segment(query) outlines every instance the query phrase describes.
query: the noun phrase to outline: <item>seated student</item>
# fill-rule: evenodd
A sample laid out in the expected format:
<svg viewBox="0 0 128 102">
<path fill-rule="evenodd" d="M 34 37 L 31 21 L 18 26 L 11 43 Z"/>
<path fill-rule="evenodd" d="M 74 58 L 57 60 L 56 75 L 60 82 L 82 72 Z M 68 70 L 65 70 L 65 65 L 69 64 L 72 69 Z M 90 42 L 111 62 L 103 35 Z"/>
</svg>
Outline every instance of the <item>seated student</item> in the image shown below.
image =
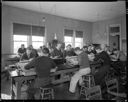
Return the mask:
<svg viewBox="0 0 128 102">
<path fill-rule="evenodd" d="M 91 45 L 91 53 L 96 54 L 95 46 L 93 45 Z"/>
<path fill-rule="evenodd" d="M 32 45 L 29 45 L 29 46 L 32 50 L 32 52 L 31 52 L 34 56 L 35 58 L 39 56 L 38 55 L 36 48 L 35 50 Z"/>
<path fill-rule="evenodd" d="M 90 53 L 96 54 L 95 47 L 93 45 L 89 45 L 88 48 L 87 54 L 92 54 Z"/>
<path fill-rule="evenodd" d="M 54 58 L 62 58 L 63 57 L 63 53 L 61 51 L 61 44 L 59 42 L 56 47 L 51 53 L 51 57 Z"/>
<path fill-rule="evenodd" d="M 29 63 L 25 66 L 25 69 L 30 69 L 30 68 L 34 67 L 36 71 L 37 74 L 37 77 L 36 80 L 33 82 L 34 85 L 33 85 L 33 87 L 31 87 L 28 91 L 29 94 L 29 97 L 33 97 L 33 95 L 35 94 L 35 98 L 39 98 L 39 92 L 38 92 L 39 90 L 37 90 L 39 87 L 44 86 L 50 84 L 50 70 L 52 69 L 53 72 L 55 72 L 56 71 L 56 68 L 55 67 L 56 67 L 56 65 L 52 59 L 47 56 L 49 55 L 49 51 L 48 48 L 44 48 L 43 50 L 39 50 L 38 53 L 40 57 L 38 57 L 32 60 L 30 63 Z M 55 68 L 55 69 L 52 69 L 52 68 Z M 34 90 L 35 89 L 35 91 Z M 37 91 L 36 90 L 37 90 Z"/>
<path fill-rule="evenodd" d="M 101 68 L 99 68 L 98 72 L 95 73 L 94 77 L 96 85 L 100 85 L 104 85 L 104 80 L 106 79 L 104 79 L 106 74 L 109 70 L 110 66 L 110 58 L 108 54 L 104 51 L 102 50 L 100 45 L 95 48 L 97 53 L 97 55 L 95 55 L 95 57 L 94 61 L 102 60 L 100 61 L 102 61 L 102 65 Z M 103 84 L 102 83 L 103 81 Z"/>
<path fill-rule="evenodd" d="M 75 52 L 78 56 L 78 62 L 80 67 L 79 71 L 78 71 L 72 76 L 70 84 L 69 90 L 71 93 L 75 93 L 77 83 L 79 80 L 79 84 L 83 83 L 82 82 L 82 76 L 90 73 L 91 72 L 89 62 L 88 55 L 82 51 L 79 47 L 76 47 L 74 51 L 75 51 Z"/>
<path fill-rule="evenodd" d="M 34 58 L 36 57 L 32 54 L 32 50 L 29 46 L 26 50 L 26 51 L 22 56 L 20 60 L 22 61 L 23 60 L 29 60 Z"/>
<path fill-rule="evenodd" d="M 111 64 L 114 69 L 116 69 L 117 75 L 121 75 L 121 71 L 124 71 L 126 66 L 126 57 L 124 53 L 122 52 L 124 51 L 119 51 L 117 49 L 113 50 L 113 53 L 111 54 L 111 58 L 112 62 Z"/>
<path fill-rule="evenodd" d="M 18 55 L 21 57 L 26 51 L 26 47 L 25 49 L 24 44 L 21 44 L 21 48 L 18 49 Z"/>
<path fill-rule="evenodd" d="M 88 48 L 87 54 L 90 54 L 91 52 L 91 45 L 89 45 Z"/>
<path fill-rule="evenodd" d="M 112 53 L 111 49 L 110 51 L 110 46 L 108 46 L 106 45 L 104 49 L 104 51 L 106 51 L 110 56 Z"/>
<path fill-rule="evenodd" d="M 88 46 L 83 46 L 83 51 L 88 54 Z"/>
<path fill-rule="evenodd" d="M 64 52 L 64 57 L 73 56 L 75 56 L 76 55 L 72 48 L 71 44 L 69 44 L 66 46 L 66 50 Z"/>
</svg>

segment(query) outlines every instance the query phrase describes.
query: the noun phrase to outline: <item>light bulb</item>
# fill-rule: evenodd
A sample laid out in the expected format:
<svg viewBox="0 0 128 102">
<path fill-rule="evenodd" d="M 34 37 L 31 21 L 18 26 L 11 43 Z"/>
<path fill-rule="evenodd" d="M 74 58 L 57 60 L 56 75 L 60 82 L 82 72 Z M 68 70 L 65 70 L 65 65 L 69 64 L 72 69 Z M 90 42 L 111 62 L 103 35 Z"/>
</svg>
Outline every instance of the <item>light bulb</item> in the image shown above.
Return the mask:
<svg viewBox="0 0 128 102">
<path fill-rule="evenodd" d="M 42 21 L 45 22 L 45 17 L 43 17 Z"/>
</svg>

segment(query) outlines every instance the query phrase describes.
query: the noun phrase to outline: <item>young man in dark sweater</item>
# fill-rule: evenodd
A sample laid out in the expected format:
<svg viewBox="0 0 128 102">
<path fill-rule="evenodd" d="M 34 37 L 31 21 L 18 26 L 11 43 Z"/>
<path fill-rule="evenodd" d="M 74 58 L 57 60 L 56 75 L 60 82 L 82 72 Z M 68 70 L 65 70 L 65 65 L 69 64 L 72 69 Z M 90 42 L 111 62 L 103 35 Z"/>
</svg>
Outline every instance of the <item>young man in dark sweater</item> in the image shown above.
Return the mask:
<svg viewBox="0 0 128 102">
<path fill-rule="evenodd" d="M 38 89 L 40 87 L 42 87 L 46 85 L 50 84 L 50 71 L 52 70 L 54 73 L 56 70 L 55 66 L 56 68 L 56 66 L 54 62 L 51 58 L 48 57 L 49 53 L 49 50 L 46 48 L 42 49 L 44 50 L 40 50 L 39 49 L 38 54 L 41 56 L 34 59 L 29 63 L 25 66 L 25 69 L 29 69 L 33 67 L 35 68 L 37 74 L 37 78 L 36 79 L 33 83 L 33 87 L 31 87 L 28 91 L 28 92 L 31 97 L 34 93 L 35 95 L 36 99 L 37 98 L 36 96 L 38 96 L 39 99 L 39 92 L 36 90 L 34 92 L 34 89 Z"/>
<path fill-rule="evenodd" d="M 100 60 L 102 62 L 102 66 L 101 67 L 98 71 L 99 72 L 96 72 L 94 76 L 96 85 L 101 85 L 103 81 L 103 84 L 105 80 L 105 76 L 108 71 L 109 71 L 110 67 L 110 58 L 108 54 L 106 54 L 108 53 L 102 50 L 100 45 L 98 46 L 95 48 L 97 53 L 97 55 L 95 57 L 94 61 L 96 61 Z"/>
<path fill-rule="evenodd" d="M 56 47 L 51 53 L 51 57 L 54 58 L 62 58 L 63 57 L 63 53 L 61 52 L 61 48 L 62 44 L 60 43 L 58 43 Z"/>
<path fill-rule="evenodd" d="M 21 57 L 26 51 L 26 47 L 25 49 L 24 44 L 21 44 L 21 48 L 18 49 L 18 55 Z"/>
<path fill-rule="evenodd" d="M 69 44 L 66 46 L 66 50 L 64 52 L 64 59 L 66 57 L 75 56 L 76 55 L 72 48 L 71 44 Z"/>
</svg>

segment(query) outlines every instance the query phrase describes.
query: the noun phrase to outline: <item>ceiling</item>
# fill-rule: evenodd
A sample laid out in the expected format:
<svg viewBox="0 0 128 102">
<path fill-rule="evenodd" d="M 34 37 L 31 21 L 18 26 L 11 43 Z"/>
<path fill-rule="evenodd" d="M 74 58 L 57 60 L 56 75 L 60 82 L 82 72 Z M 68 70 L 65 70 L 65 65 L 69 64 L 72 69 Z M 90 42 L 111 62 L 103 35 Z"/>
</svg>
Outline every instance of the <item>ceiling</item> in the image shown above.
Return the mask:
<svg viewBox="0 0 128 102">
<path fill-rule="evenodd" d="M 101 20 L 105 20 L 113 18 L 120 16 L 124 14 L 126 14 L 125 1 L 108 2 L 22 2 L 16 2 L 10 1 L 12 2 L 6 1 L 5 1 L 1 3 L 7 5 L 8 5 L 20 8 L 22 8 L 38 12 L 46 13 L 59 16 L 75 19 L 81 20 L 85 21 L 94 22 Z"/>
</svg>

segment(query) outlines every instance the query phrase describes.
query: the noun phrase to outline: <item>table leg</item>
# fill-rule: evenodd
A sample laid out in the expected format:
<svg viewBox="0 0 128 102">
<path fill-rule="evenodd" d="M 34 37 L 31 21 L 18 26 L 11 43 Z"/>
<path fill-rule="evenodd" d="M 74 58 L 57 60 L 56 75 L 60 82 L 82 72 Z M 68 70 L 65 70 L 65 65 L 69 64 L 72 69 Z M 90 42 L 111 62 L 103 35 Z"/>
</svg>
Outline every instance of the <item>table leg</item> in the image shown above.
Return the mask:
<svg viewBox="0 0 128 102">
<path fill-rule="evenodd" d="M 20 82 L 16 82 L 16 99 L 21 99 L 21 83 Z"/>
</svg>

